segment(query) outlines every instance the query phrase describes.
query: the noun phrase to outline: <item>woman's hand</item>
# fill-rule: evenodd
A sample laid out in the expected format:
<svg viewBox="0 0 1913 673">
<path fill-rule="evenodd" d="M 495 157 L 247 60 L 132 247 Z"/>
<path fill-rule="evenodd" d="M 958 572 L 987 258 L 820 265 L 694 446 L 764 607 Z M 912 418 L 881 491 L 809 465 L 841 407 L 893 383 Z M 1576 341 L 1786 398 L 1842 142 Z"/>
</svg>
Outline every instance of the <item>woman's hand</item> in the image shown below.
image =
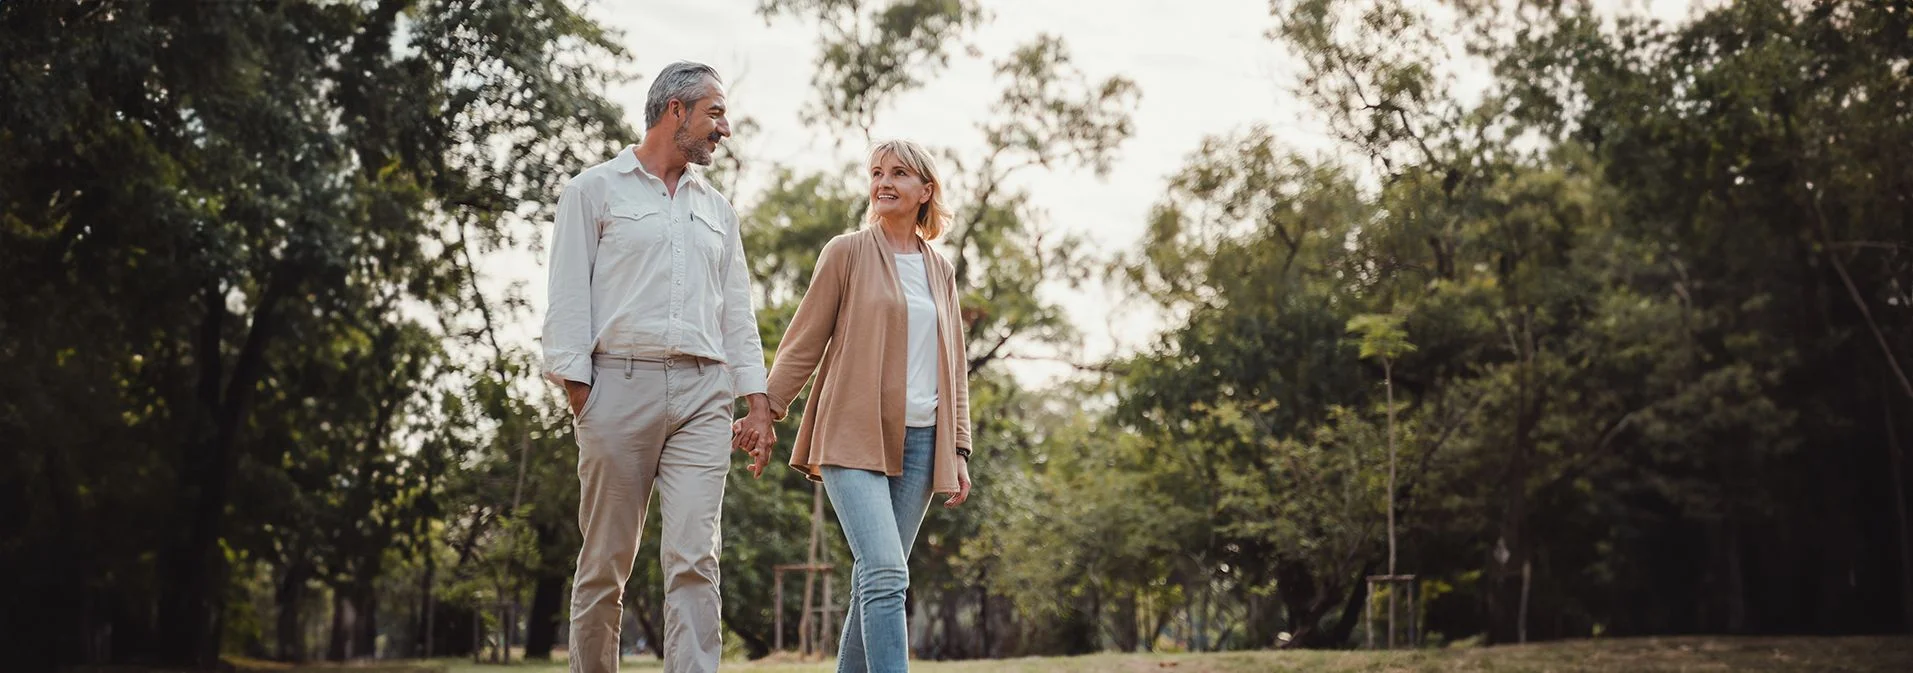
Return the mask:
<svg viewBox="0 0 1913 673">
<path fill-rule="evenodd" d="M 969 469 L 969 459 L 960 455 L 956 458 L 958 465 L 958 474 L 959 492 L 946 500 L 944 504 L 945 508 L 954 508 L 964 503 L 970 494 L 972 485 Z"/>
<path fill-rule="evenodd" d="M 768 412 L 753 412 L 733 423 L 733 447 L 738 450 L 747 451 L 753 460 L 747 467 L 755 478 L 760 477 L 764 468 L 768 463 L 776 446 L 776 437 Z"/>
</svg>

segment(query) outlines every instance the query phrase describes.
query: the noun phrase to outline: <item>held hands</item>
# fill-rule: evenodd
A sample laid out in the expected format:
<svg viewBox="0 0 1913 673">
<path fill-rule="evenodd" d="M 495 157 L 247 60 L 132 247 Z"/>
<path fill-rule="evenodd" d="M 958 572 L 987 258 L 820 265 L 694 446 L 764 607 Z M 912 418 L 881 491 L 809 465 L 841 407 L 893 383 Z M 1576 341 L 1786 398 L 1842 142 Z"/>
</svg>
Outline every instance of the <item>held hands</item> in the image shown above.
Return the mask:
<svg viewBox="0 0 1913 673">
<path fill-rule="evenodd" d="M 760 478 L 763 470 L 768 463 L 776 446 L 776 437 L 766 396 L 760 393 L 747 396 L 749 410 L 745 416 L 733 423 L 733 449 L 749 452 L 752 460 L 748 467 L 754 478 Z"/>
<path fill-rule="evenodd" d="M 734 449 L 747 452 L 753 459 L 747 467 L 755 478 L 760 478 L 774 451 L 777 441 L 767 399 L 763 394 L 751 394 L 747 399 L 749 410 L 743 418 L 734 421 L 732 445 Z M 957 461 L 959 492 L 944 501 L 945 508 L 954 508 L 966 502 L 971 492 L 972 484 L 967 457 L 959 456 Z M 582 406 L 582 401 L 574 394 L 574 407 Z"/>
</svg>

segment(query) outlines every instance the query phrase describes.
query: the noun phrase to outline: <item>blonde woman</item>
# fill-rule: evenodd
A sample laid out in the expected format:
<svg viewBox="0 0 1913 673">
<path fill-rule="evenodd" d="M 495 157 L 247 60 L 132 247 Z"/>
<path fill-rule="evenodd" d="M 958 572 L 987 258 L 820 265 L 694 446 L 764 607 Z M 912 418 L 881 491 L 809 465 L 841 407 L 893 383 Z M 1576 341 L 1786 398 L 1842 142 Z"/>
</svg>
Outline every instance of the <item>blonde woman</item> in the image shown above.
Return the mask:
<svg viewBox="0 0 1913 673">
<path fill-rule="evenodd" d="M 816 374 L 788 464 L 825 487 L 854 558 L 852 598 L 839 651 L 839 672 L 907 671 L 908 649 L 904 599 L 908 584 L 907 558 L 933 493 L 949 494 L 945 507 L 962 505 L 971 490 L 968 460 L 971 450 L 965 344 L 952 265 L 927 244 L 939 236 L 949 217 L 933 159 L 920 145 L 897 139 L 878 144 L 869 154 L 869 226 L 835 238 L 822 249 L 809 287 L 778 350 L 767 388 L 773 419 L 782 420 L 804 383 Z M 753 450 L 752 473 L 759 476 L 770 457 L 767 450 Z M 747 428 L 734 441 L 741 450 L 758 446 Z"/>
</svg>

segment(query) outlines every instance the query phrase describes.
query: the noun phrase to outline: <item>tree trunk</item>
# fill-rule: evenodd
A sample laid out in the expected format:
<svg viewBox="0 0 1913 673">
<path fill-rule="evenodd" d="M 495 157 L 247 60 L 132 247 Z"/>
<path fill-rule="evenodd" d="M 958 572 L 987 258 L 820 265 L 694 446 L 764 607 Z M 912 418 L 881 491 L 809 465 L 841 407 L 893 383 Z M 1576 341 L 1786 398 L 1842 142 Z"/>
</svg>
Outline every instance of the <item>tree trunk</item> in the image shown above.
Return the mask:
<svg viewBox="0 0 1913 673">
<path fill-rule="evenodd" d="M 1313 572 L 1305 563 L 1290 561 L 1276 561 L 1276 578 L 1279 596 L 1290 617 L 1292 636 L 1290 647 L 1301 648 L 1330 647 L 1334 642 L 1318 628 L 1319 622 L 1326 613 L 1326 602 L 1323 590 Z"/>
<path fill-rule="evenodd" d="M 813 484 L 813 505 L 810 530 L 802 607 L 798 622 L 800 652 L 806 655 L 823 651 L 823 644 L 818 642 L 815 611 L 816 569 L 818 562 L 821 537 L 823 503 L 825 498 L 821 482 Z"/>
<path fill-rule="evenodd" d="M 1117 647 L 1122 651 L 1132 653 L 1137 651 L 1140 639 L 1138 612 L 1138 602 L 1135 590 L 1132 590 L 1119 599 L 1116 618 L 1117 623 L 1116 634 Z"/>
<path fill-rule="evenodd" d="M 1361 617 L 1368 600 L 1368 584 L 1364 579 L 1375 571 L 1375 563 L 1371 561 L 1363 565 L 1360 574 L 1352 584 L 1348 597 L 1344 604 L 1340 615 L 1329 631 L 1320 638 L 1320 642 L 1327 646 L 1334 646 L 1348 642 Z"/>
<path fill-rule="evenodd" d="M 1397 458 L 1395 442 L 1395 413 L 1392 388 L 1392 369 L 1390 359 L 1383 357 L 1387 411 L 1387 447 L 1389 460 L 1387 518 L 1388 550 L 1388 574 L 1392 576 L 1397 573 L 1396 500 L 1397 494 Z M 1390 608 L 1391 634 L 1394 615 L 1395 591 L 1389 591 Z"/>
<path fill-rule="evenodd" d="M 750 659 L 758 659 L 770 655 L 773 649 L 771 643 L 761 634 L 750 629 L 744 628 L 728 617 L 724 617 L 721 621 L 741 640 L 745 650 L 746 657 Z M 835 643 L 824 643 L 824 647 L 833 647 Z"/>
<path fill-rule="evenodd" d="M 1502 540 L 1507 541 L 1508 556 L 1506 562 L 1492 561 L 1487 575 L 1491 578 L 1487 596 L 1489 624 L 1488 637 L 1492 644 L 1508 644 L 1522 641 L 1522 613 L 1525 607 L 1522 568 L 1528 560 L 1528 552 L 1511 522 L 1504 520 L 1502 527 Z M 1516 517 L 1504 516 L 1509 519 Z"/>
<path fill-rule="evenodd" d="M 1505 545 L 1508 555 L 1505 562 L 1499 560 L 1490 568 L 1491 588 L 1489 594 L 1490 642 L 1498 643 L 1522 641 L 1526 591 L 1520 570 L 1530 559 L 1530 545 L 1524 536 L 1529 497 L 1527 492 L 1535 446 L 1535 432 L 1544 403 L 1543 394 L 1533 380 L 1535 349 L 1529 323 L 1531 316 L 1524 310 L 1520 330 L 1521 338 L 1517 344 L 1521 357 L 1514 428 L 1510 439 L 1512 454 L 1500 482 L 1505 490 L 1499 544 Z"/>
<path fill-rule="evenodd" d="M 1281 629 L 1281 603 L 1274 594 L 1250 594 L 1243 597 L 1245 605 L 1245 638 L 1252 648 L 1268 648 L 1277 646 L 1277 636 Z M 1245 576 L 1252 585 L 1266 584 L 1270 581 L 1265 571 Z"/>
<path fill-rule="evenodd" d="M 128 655 L 145 656 L 159 650 L 156 641 L 159 631 L 148 600 L 135 599 L 122 595 L 113 598 L 110 615 L 111 633 L 108 647 L 114 658 L 121 658 Z"/>
<path fill-rule="evenodd" d="M 473 655 L 473 610 L 460 606 L 433 600 L 433 611 L 434 635 L 430 648 L 438 657 L 464 657 Z"/>
<path fill-rule="evenodd" d="M 1208 590 L 1208 578 L 1204 575 L 1200 590 L 1196 590 L 1193 585 L 1191 593 L 1194 598 L 1191 621 L 1192 632 L 1191 645 L 1192 651 L 1199 652 L 1206 652 L 1211 650 L 1207 637 L 1210 626 L 1210 607 L 1213 603 Z"/>
<path fill-rule="evenodd" d="M 307 593 L 307 582 L 312 575 L 311 564 L 303 558 L 296 558 L 283 574 L 276 596 L 278 610 L 277 621 L 277 656 L 283 661 L 298 663 L 305 661 L 308 655 L 305 649 L 303 617 L 302 611 Z"/>
<path fill-rule="evenodd" d="M 234 362 L 230 377 L 225 376 L 222 334 L 227 317 L 225 298 L 215 279 L 203 292 L 206 311 L 194 353 L 201 364 L 197 389 L 198 436 L 187 440 L 181 463 L 179 508 L 186 532 L 167 553 L 160 602 L 161 662 L 191 668 L 212 668 L 217 664 L 220 645 L 222 608 L 229 569 L 221 546 L 232 475 L 238 467 L 234 441 L 250 407 L 251 394 L 264 367 L 265 348 L 276 332 L 278 304 L 294 285 L 293 275 L 284 267 L 275 271 L 262 294 L 246 338 Z"/>
<path fill-rule="evenodd" d="M 647 647 L 660 661 L 663 657 L 662 643 L 657 625 L 661 619 L 661 614 L 656 613 L 651 604 L 642 592 L 626 591 L 626 598 L 628 606 L 645 638 Z"/>
<path fill-rule="evenodd" d="M 1832 225 L 1822 205 L 1822 190 L 1814 190 L 1814 171 L 1803 169 L 1796 160 L 1787 165 L 1804 189 L 1803 195 L 1812 216 L 1810 234 L 1818 244 L 1819 253 L 1833 269 L 1853 306 L 1860 316 L 1905 399 L 1913 403 L 1913 380 L 1902 365 L 1885 332 L 1880 326 L 1859 287 L 1840 255 Z M 1913 536 L 1907 520 L 1903 465 L 1905 458 L 1897 441 L 1889 441 L 1891 476 L 1895 499 L 1893 505 L 1897 526 L 1898 545 L 1901 553 L 1900 583 L 1903 587 L 1903 614 L 1906 620 L 1903 631 L 1913 631 L 1913 589 L 1904 588 L 1913 585 Z M 1795 110 L 1789 105 L 1780 105 L 1778 111 L 1794 157 L 1808 156 L 1799 130 L 1794 122 Z M 1834 608 L 1823 607 L 1823 618 L 1818 628 L 1849 628 L 1851 615 Z M 1891 393 L 1887 393 L 1889 431 L 1892 431 Z M 1827 587 L 1829 596 L 1839 591 L 1837 579 Z M 1834 602 L 1832 598 L 1824 598 L 1822 605 L 1830 607 Z M 1852 565 L 1850 559 L 1847 564 L 1850 574 Z M 1838 576 L 1837 571 L 1827 576 Z"/>
<path fill-rule="evenodd" d="M 940 619 L 943 629 L 943 650 L 937 658 L 943 659 L 956 658 L 963 658 L 962 650 L 959 644 L 960 640 L 957 593 L 950 591 L 942 591 L 940 595 Z"/>
<path fill-rule="evenodd" d="M 545 573 L 535 581 L 533 598 L 527 620 L 527 626 L 525 659 L 550 660 L 559 626 L 559 615 L 566 577 L 559 574 Z"/>
<path fill-rule="evenodd" d="M 979 656 L 985 658 L 992 657 L 993 644 L 991 639 L 990 618 L 990 597 L 988 589 L 988 565 L 983 563 L 979 570 L 977 589 L 979 604 L 979 612 L 978 627 L 980 631 L 980 647 Z"/>
<path fill-rule="evenodd" d="M 350 654 L 351 658 L 366 659 L 377 657 L 377 594 L 373 583 L 376 574 L 364 578 L 355 589 L 353 634 L 354 643 Z"/>
<path fill-rule="evenodd" d="M 1084 624 L 1082 626 L 1080 640 L 1072 654 L 1089 654 L 1102 650 L 1101 636 L 1102 620 L 1102 592 L 1095 582 L 1089 584 L 1085 603 L 1087 607 Z"/>
<path fill-rule="evenodd" d="M 420 630 L 422 645 L 421 651 L 423 658 L 433 658 L 436 653 L 436 616 L 437 611 L 434 593 L 436 568 L 435 557 L 430 541 L 425 543 L 424 569 L 420 582 L 421 608 L 420 606 L 421 620 Z M 427 481 L 427 492 L 431 489 L 429 475 Z"/>
<path fill-rule="evenodd" d="M 1727 526 L 1727 562 L 1728 632 L 1742 635 L 1747 632 L 1747 611 L 1745 575 L 1739 523 L 1730 515 Z"/>
<path fill-rule="evenodd" d="M 1902 633 L 1913 633 L 1913 533 L 1909 532 L 1906 489 L 1905 485 L 1906 469 L 1903 450 L 1899 440 L 1891 393 L 1883 391 L 1882 398 L 1885 411 L 1884 421 L 1888 443 L 1894 502 L 1893 511 L 1897 527 L 1900 556 L 1900 572 L 1899 583 L 1901 591 Z"/>
<path fill-rule="evenodd" d="M 1164 631 L 1170 626 L 1174 613 L 1170 610 L 1164 610 L 1156 615 L 1154 626 L 1150 631 L 1148 638 L 1143 641 L 1142 646 L 1146 651 L 1155 652 L 1154 646 L 1163 636 Z"/>
<path fill-rule="evenodd" d="M 1518 614 L 1516 625 L 1517 631 L 1517 643 L 1528 643 L 1528 629 L 1531 592 L 1532 566 L 1531 560 L 1524 560 L 1522 565 L 1520 594 Z M 1394 628 L 1391 623 L 1391 633 Z"/>
<path fill-rule="evenodd" d="M 77 524 L 82 510 L 72 456 L 56 445 L 44 445 L 41 461 L 45 489 L 53 516 L 49 535 L 26 537 L 31 550 L 37 541 L 39 553 L 29 552 L 18 559 L 22 565 L 9 565 L 17 571 L 9 576 L 20 584 L 8 586 L 10 600 L 19 601 L 13 609 L 0 611 L 0 632 L 21 642 L 42 643 L 41 647 L 15 649 L 10 663 L 28 670 L 40 668 L 51 670 L 107 660 L 109 654 L 121 652 L 150 653 L 151 631 L 143 621 L 117 619 L 123 600 L 115 601 L 110 593 L 86 593 L 100 599 L 83 603 L 70 599 L 70 592 L 92 582 L 96 554 L 88 553 L 89 546 L 79 540 L 86 527 Z M 96 637 L 99 619 L 111 626 L 112 636 L 103 653 Z M 138 648 L 114 649 L 124 634 L 126 643 L 139 643 Z M 37 500 L 26 500 L 28 509 L 38 508 Z M 46 613 L 25 606 L 46 606 Z M 20 541 L 9 531 L 9 543 Z M 25 523 L 22 518 L 9 523 Z"/>
<path fill-rule="evenodd" d="M 167 559 L 167 580 L 161 587 L 160 649 L 162 661 L 173 665 L 202 668 L 212 665 L 217 646 L 207 647 L 213 613 L 208 601 L 212 575 L 218 574 L 224 556 L 215 557 L 213 544 L 224 507 L 224 475 L 219 472 L 225 462 L 219 452 L 227 448 L 217 432 L 221 410 L 221 384 L 225 378 L 222 334 L 229 314 L 217 279 L 210 280 L 201 297 L 206 311 L 193 351 L 200 368 L 196 389 L 198 420 L 197 437 L 187 439 L 181 459 L 179 512 L 185 535 L 175 539 Z"/>
<path fill-rule="evenodd" d="M 349 654 L 350 634 L 350 602 L 345 592 L 335 589 L 333 596 L 333 610 L 327 655 L 328 661 L 341 662 L 346 660 Z"/>
</svg>

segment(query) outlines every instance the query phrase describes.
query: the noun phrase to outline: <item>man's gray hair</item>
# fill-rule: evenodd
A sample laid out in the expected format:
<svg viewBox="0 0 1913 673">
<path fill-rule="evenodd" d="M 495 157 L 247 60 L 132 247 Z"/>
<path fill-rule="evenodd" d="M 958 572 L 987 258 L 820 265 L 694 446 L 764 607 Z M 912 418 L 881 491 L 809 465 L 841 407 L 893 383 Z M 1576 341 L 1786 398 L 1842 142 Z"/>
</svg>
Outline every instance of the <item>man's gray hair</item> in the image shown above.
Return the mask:
<svg viewBox="0 0 1913 673">
<path fill-rule="evenodd" d="M 660 122 L 671 99 L 681 100 L 687 109 L 700 100 L 712 93 L 712 87 L 706 81 L 721 83 L 721 79 L 712 67 L 700 63 L 681 61 L 666 66 L 654 80 L 649 90 L 645 110 L 646 129 L 654 127 Z"/>
</svg>

